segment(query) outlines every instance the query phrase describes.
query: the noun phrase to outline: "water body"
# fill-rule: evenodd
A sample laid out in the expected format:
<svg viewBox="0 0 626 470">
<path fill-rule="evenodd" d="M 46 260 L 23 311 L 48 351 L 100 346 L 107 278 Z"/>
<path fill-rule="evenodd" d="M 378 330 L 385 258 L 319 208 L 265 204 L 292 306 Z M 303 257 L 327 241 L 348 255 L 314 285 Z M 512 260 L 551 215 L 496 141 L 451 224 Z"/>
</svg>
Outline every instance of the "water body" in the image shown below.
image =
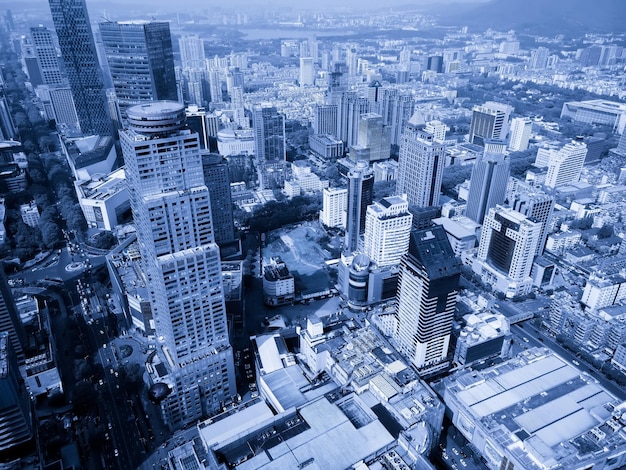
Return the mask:
<svg viewBox="0 0 626 470">
<path fill-rule="evenodd" d="M 272 29 L 250 28 L 237 28 L 244 35 L 242 39 L 249 40 L 263 40 L 286 39 L 304 39 L 312 37 L 337 36 L 347 36 L 355 34 L 355 31 L 335 30 L 321 30 L 296 28 Z"/>
</svg>

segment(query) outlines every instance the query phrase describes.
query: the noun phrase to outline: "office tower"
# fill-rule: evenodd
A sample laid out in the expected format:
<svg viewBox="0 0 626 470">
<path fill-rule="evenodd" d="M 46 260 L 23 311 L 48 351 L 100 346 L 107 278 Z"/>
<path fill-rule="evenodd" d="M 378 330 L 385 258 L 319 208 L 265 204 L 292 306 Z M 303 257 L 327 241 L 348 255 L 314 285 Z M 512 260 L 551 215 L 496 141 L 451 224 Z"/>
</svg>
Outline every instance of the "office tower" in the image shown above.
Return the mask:
<svg viewBox="0 0 626 470">
<path fill-rule="evenodd" d="M 200 141 L 200 147 L 205 150 L 210 150 L 209 133 L 207 119 L 207 114 L 205 109 L 194 105 L 191 105 L 186 108 L 186 113 L 187 125 L 193 132 L 197 133 Z"/>
<path fill-rule="evenodd" d="M 489 209 L 483 224 L 476 261 L 473 266 L 474 271 L 482 277 L 483 281 L 508 297 L 524 294 L 529 292 L 532 286 L 530 275 L 534 258 L 540 240 L 542 228 L 542 223 L 529 218 L 513 209 L 498 205 Z"/>
<path fill-rule="evenodd" d="M 383 124 L 388 127 L 390 132 L 390 143 L 393 145 L 400 145 L 401 137 L 405 126 L 413 114 L 414 110 L 414 97 L 409 93 L 398 93 L 397 90 L 389 89 L 383 89 L 380 101 L 379 112 L 383 117 Z"/>
<path fill-rule="evenodd" d="M 525 216 L 541 223 L 541 232 L 535 255 L 542 255 L 548 234 L 550 230 L 550 225 L 555 203 L 554 196 L 547 194 L 539 189 L 519 180 L 513 179 L 512 178 L 507 190 L 506 201 L 511 208 Z"/>
<path fill-rule="evenodd" d="M 330 72 L 328 78 L 328 99 L 329 104 L 338 104 L 339 97 L 348 89 L 348 78 L 347 76 L 348 72 L 346 64 L 338 59 L 333 59 Z"/>
<path fill-rule="evenodd" d="M 446 133 L 447 127 L 443 122 L 436 120 L 426 122 L 425 127 L 425 131 L 433 135 L 434 140 L 437 142 L 444 142 Z"/>
<path fill-rule="evenodd" d="M 16 138 L 17 134 L 17 130 L 15 125 L 11 114 L 9 110 L 10 109 L 5 95 L 4 84 L 0 82 L 0 140 L 12 140 Z"/>
<path fill-rule="evenodd" d="M 310 57 L 301 57 L 300 60 L 299 80 L 300 86 L 310 86 L 314 85 L 314 80 L 315 76 L 314 72 L 313 59 Z"/>
<path fill-rule="evenodd" d="M 231 91 L 231 105 L 233 113 L 233 120 L 236 126 L 241 128 L 246 129 L 250 128 L 249 118 L 246 116 L 245 111 L 243 95 L 243 89 L 240 87 L 234 87 Z"/>
<path fill-rule="evenodd" d="M 216 243 L 221 247 L 236 242 L 230 187 L 230 182 L 228 162 L 225 158 L 218 154 L 214 153 L 203 153 L 202 157 L 202 161 L 204 176 L 204 181 L 210 193 L 211 209 L 214 237 Z"/>
<path fill-rule="evenodd" d="M 527 150 L 532 129 L 532 123 L 529 118 L 525 117 L 512 118 L 511 127 L 511 133 L 508 148 L 513 151 L 520 151 Z"/>
<path fill-rule="evenodd" d="M 364 252 L 379 268 L 399 264 L 402 256 L 407 252 L 411 230 L 413 217 L 409 212 L 406 197 L 400 196 L 391 196 L 375 202 L 367 207 L 364 237 Z"/>
<path fill-rule="evenodd" d="M 360 116 L 357 141 L 355 145 L 350 148 L 349 156 L 352 161 L 365 160 L 371 162 L 389 159 L 390 153 L 389 130 L 383 124 L 383 120 L 381 115 L 374 113 L 365 113 Z"/>
<path fill-rule="evenodd" d="M 238 87 L 242 89 L 244 88 L 244 74 L 240 71 L 238 67 L 231 67 L 226 75 L 227 91 L 229 95 L 232 94 L 233 88 Z"/>
<path fill-rule="evenodd" d="M 28 77 L 28 79 L 32 86 L 35 87 L 42 85 L 44 83 L 34 46 L 30 37 L 26 36 L 21 36 L 19 48 L 20 46 L 19 56 Z"/>
<path fill-rule="evenodd" d="M 352 76 L 357 75 L 358 71 L 358 56 L 357 51 L 355 45 L 346 49 L 346 62 L 348 73 L 348 75 Z"/>
<path fill-rule="evenodd" d="M 424 371 L 431 371 L 444 362 L 447 356 L 460 276 L 460 260 L 455 257 L 444 229 L 440 226 L 415 231 L 411 234 L 408 251 L 401 260 L 396 309 L 396 323 L 393 337 L 398 345 L 400 352 L 404 354 L 413 365 Z"/>
<path fill-rule="evenodd" d="M 510 162 L 504 156 L 505 146 L 504 142 L 492 141 L 485 141 L 485 149 L 483 154 L 478 161 L 475 162 L 473 167 L 470 182 L 470 186 L 466 211 L 466 216 L 478 223 L 482 224 L 486 212 L 497 204 L 501 204 L 504 202 L 510 171 Z"/>
<path fill-rule="evenodd" d="M 360 245 L 360 237 L 365 231 L 365 224 L 367 208 L 372 202 L 373 196 L 374 177 L 367 162 L 363 161 L 358 161 L 354 168 L 348 174 L 348 194 L 344 251 L 350 253 L 357 251 Z"/>
<path fill-rule="evenodd" d="M 344 188 L 324 188 L 323 193 L 323 207 L 321 212 L 320 210 L 320 222 L 327 227 L 334 228 L 340 228 L 345 229 L 346 223 L 346 215 L 348 195 L 348 190 Z"/>
<path fill-rule="evenodd" d="M 123 117 L 129 107 L 148 101 L 161 100 L 171 100 L 175 102 L 178 98 L 172 46 L 169 23 L 154 21 L 149 22 L 141 21 L 131 22 L 105 22 L 100 24 L 100 32 L 111 75 L 121 112 Z"/>
<path fill-rule="evenodd" d="M 26 335 L 17 310 L 11 290 L 8 284 L 7 278 L 4 270 L 0 270 L 0 332 L 4 332 L 8 333 L 11 346 L 11 354 L 15 356 L 19 366 L 23 366 L 25 360 L 24 347 L 27 343 Z M 5 148 L 0 147 L 0 162 L 4 164 L 13 161 L 13 152 L 17 147 L 12 145 Z"/>
<path fill-rule="evenodd" d="M 382 113 L 380 107 L 383 95 L 384 88 L 379 80 L 374 80 L 367 86 L 367 98 L 370 103 L 370 111 L 377 113 Z"/>
<path fill-rule="evenodd" d="M 316 105 L 314 109 L 314 113 L 313 128 L 314 134 L 328 134 L 335 135 L 337 131 L 337 117 L 338 109 L 336 104 L 324 104 L 322 105 Z"/>
<path fill-rule="evenodd" d="M 99 64 L 94 40 L 85 0 L 49 0 L 52 17 L 54 23 L 65 68 L 72 93 L 81 129 L 84 134 L 112 135 L 113 129 L 111 118 L 108 111 L 107 100 L 103 83 L 102 72 Z"/>
<path fill-rule="evenodd" d="M 427 70 L 435 71 L 437 73 L 442 73 L 443 71 L 443 56 L 430 56 L 427 60 Z"/>
<path fill-rule="evenodd" d="M 206 58 L 203 39 L 196 35 L 187 35 L 179 38 L 179 45 L 181 62 L 183 69 L 206 69 Z"/>
<path fill-rule="evenodd" d="M 77 114 L 71 90 L 68 86 L 58 86 L 49 88 L 49 96 L 53 111 L 57 127 L 61 129 L 68 129 L 71 133 L 76 132 L 80 129 L 80 125 Z"/>
<path fill-rule="evenodd" d="M 201 151 L 198 136 L 186 127 L 184 105 L 175 102 L 157 101 L 132 107 L 127 110 L 128 129 L 120 132 L 120 140 L 125 159 L 130 198 L 142 259 L 141 271 L 146 278 L 158 341 L 156 361 L 161 361 L 157 367 L 153 363 L 151 379 L 155 386 L 160 383 L 167 385 L 167 395 L 160 403 L 163 418 L 171 429 L 179 428 L 217 410 L 236 393 L 232 350 L 229 343 L 218 245 L 214 241 L 210 194 L 204 180 Z"/>
<path fill-rule="evenodd" d="M 490 101 L 481 106 L 474 106 L 470 125 L 469 142 L 481 145 L 484 140 L 506 140 L 509 130 L 511 115 L 513 111 L 513 107 L 505 104 Z"/>
<path fill-rule="evenodd" d="M 424 131 L 424 124 L 417 112 L 407 124 L 401 138 L 399 153 L 399 167 L 396 194 L 406 194 L 409 206 L 425 207 L 438 205 L 445 158 L 445 145 L 440 142 L 435 142 L 434 135 Z"/>
<path fill-rule="evenodd" d="M 0 459 L 11 455 L 14 460 L 17 456 L 11 452 L 18 446 L 26 443 L 32 439 L 33 433 L 30 400 L 26 387 L 20 373 L 16 357 L 11 345 L 9 334 L 4 330 L 0 334 Z"/>
<path fill-rule="evenodd" d="M 254 107 L 253 114 L 253 123 L 255 146 L 255 156 L 257 164 L 257 169 L 259 177 L 259 184 L 261 189 L 269 189 L 282 187 L 284 180 L 284 175 L 286 158 L 285 135 L 285 120 L 283 115 L 278 113 L 277 109 L 273 106 L 269 104 L 263 104 Z"/>
<path fill-rule="evenodd" d="M 577 140 L 569 143 L 564 146 L 557 152 L 551 152 L 549 160 L 545 184 L 546 187 L 553 189 L 561 185 L 578 182 L 584 163 L 587 152 L 587 145 L 581 140 Z"/>
<path fill-rule="evenodd" d="M 529 64 L 529 69 L 545 69 L 548 63 L 550 52 L 548 48 L 543 47 L 539 47 L 539 48 L 531 50 L 531 54 Z"/>
<path fill-rule="evenodd" d="M 222 90 L 222 83 L 220 73 L 220 71 L 215 69 L 210 69 L 208 74 L 209 78 L 209 83 L 210 99 L 212 103 L 219 103 L 223 101 Z"/>
<path fill-rule="evenodd" d="M 31 32 L 32 44 L 35 50 L 43 83 L 47 85 L 60 85 L 62 82 L 62 75 L 53 38 L 50 30 L 42 25 L 37 27 L 31 27 Z"/>
<path fill-rule="evenodd" d="M 370 104 L 367 98 L 359 97 L 356 92 L 345 92 L 339 97 L 337 119 L 337 128 L 335 135 L 338 139 L 342 140 L 347 148 L 355 144 L 358 138 L 358 133 L 359 123 L 361 115 L 370 112 Z"/>
</svg>

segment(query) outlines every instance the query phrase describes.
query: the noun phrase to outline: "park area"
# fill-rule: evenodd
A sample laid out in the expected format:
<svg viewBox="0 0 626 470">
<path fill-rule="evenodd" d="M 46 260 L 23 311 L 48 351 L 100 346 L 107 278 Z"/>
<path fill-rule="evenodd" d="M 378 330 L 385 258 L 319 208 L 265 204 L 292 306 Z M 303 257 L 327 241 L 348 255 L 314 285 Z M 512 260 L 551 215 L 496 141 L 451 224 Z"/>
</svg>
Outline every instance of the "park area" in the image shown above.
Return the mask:
<svg viewBox="0 0 626 470">
<path fill-rule="evenodd" d="M 264 264 L 269 264 L 271 258 L 278 257 L 285 263 L 295 279 L 296 298 L 333 288 L 336 281 L 336 267 L 329 267 L 326 261 L 335 259 L 339 256 L 342 238 L 338 236 L 329 236 L 318 222 L 305 222 L 297 225 L 285 227 L 268 233 L 266 244 L 262 251 Z"/>
</svg>

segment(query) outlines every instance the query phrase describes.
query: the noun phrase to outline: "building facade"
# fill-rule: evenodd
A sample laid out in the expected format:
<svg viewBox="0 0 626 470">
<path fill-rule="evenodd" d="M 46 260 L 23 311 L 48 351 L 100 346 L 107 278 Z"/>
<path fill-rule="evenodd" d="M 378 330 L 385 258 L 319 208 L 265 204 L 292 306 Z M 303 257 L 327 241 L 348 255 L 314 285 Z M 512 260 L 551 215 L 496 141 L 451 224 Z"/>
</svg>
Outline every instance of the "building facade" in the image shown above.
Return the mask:
<svg viewBox="0 0 626 470">
<path fill-rule="evenodd" d="M 112 135 L 113 129 L 111 118 L 108 109 L 107 100 L 103 82 L 102 72 L 99 64 L 94 40 L 85 0 L 49 0 L 52 17 L 57 35 L 65 68 L 72 93 L 81 129 L 84 134 Z"/>
<path fill-rule="evenodd" d="M 171 429 L 179 428 L 221 408 L 236 393 L 233 357 L 228 335 L 220 262 L 219 249 L 214 240 L 209 189 L 205 184 L 198 135 L 186 129 L 184 105 L 173 102 L 160 101 L 129 108 L 127 112 L 129 128 L 119 133 L 127 169 L 130 197 L 142 259 L 142 270 L 146 278 L 158 342 L 155 360 L 160 362 L 151 366 L 153 384 L 166 384 L 168 392 L 160 401 L 163 418 Z"/>
<path fill-rule="evenodd" d="M 356 165 L 348 174 L 348 192 L 345 241 L 344 244 L 344 251 L 350 253 L 358 250 L 361 242 L 361 236 L 365 231 L 365 224 L 367 208 L 373 201 L 373 194 L 374 178 L 373 173 L 369 168 L 368 163 L 364 161 L 359 161 Z"/>
<path fill-rule="evenodd" d="M 254 133 L 255 155 L 259 180 L 260 189 L 270 189 L 282 187 L 285 176 L 286 153 L 285 132 L 285 119 L 284 115 L 280 114 L 274 106 L 267 104 L 255 106 L 253 112 L 253 125 Z"/>
<path fill-rule="evenodd" d="M 460 274 L 460 261 L 453 253 L 444 230 L 439 225 L 428 229 L 414 231 L 411 235 L 408 252 L 403 258 L 400 267 L 396 313 L 396 324 L 393 336 L 401 352 L 413 365 L 422 370 L 435 370 L 445 363 L 448 353 L 452 323 L 457 296 Z"/>
<path fill-rule="evenodd" d="M 470 125 L 469 138 L 469 143 L 481 144 L 485 139 L 506 141 L 509 131 L 511 116 L 513 109 L 511 106 L 496 102 L 490 101 L 481 106 L 474 106 Z"/>
<path fill-rule="evenodd" d="M 100 23 L 100 32 L 119 106 L 123 117 L 129 107 L 148 101 L 159 100 L 177 100 L 177 89 L 172 46 L 169 23 L 154 21 L 148 22 L 130 21 L 128 22 L 108 22 Z"/>
<path fill-rule="evenodd" d="M 405 197 L 399 196 L 391 196 L 375 202 L 367 207 L 364 238 L 364 253 L 379 267 L 399 264 L 401 257 L 407 252 L 413 217 L 408 209 L 408 203 Z"/>
</svg>

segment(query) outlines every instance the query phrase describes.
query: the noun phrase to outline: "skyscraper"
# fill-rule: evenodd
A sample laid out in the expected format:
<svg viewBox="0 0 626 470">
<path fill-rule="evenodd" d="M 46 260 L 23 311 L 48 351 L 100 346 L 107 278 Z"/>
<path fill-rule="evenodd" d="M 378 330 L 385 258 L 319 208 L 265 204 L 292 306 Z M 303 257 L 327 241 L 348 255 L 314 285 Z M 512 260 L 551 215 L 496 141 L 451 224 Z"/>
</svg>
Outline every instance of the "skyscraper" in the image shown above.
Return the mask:
<svg viewBox="0 0 626 470">
<path fill-rule="evenodd" d="M 315 134 L 330 134 L 335 135 L 337 131 L 337 119 L 338 107 L 334 104 L 325 104 L 321 105 L 316 105 L 314 109 L 314 114 L 313 129 Z"/>
<path fill-rule="evenodd" d="M 179 38 L 179 46 L 182 66 L 183 68 L 198 69 L 206 69 L 206 58 L 203 39 L 196 35 L 187 35 Z"/>
<path fill-rule="evenodd" d="M 411 233 L 408 251 L 401 260 L 396 311 L 396 324 L 393 336 L 403 354 L 419 369 L 428 371 L 435 369 L 444 362 L 447 356 L 460 276 L 460 260 L 455 257 L 444 229 L 439 225 L 431 228 L 420 230 Z"/>
<path fill-rule="evenodd" d="M 529 118 L 525 117 L 512 118 L 511 129 L 511 133 L 508 148 L 513 151 L 522 151 L 528 149 L 529 141 L 532 129 L 532 123 Z"/>
<path fill-rule="evenodd" d="M 504 202 L 510 171 L 510 162 L 504 157 L 505 143 L 494 141 L 485 141 L 485 149 L 483 154 L 479 160 L 475 162 L 472 171 L 470 182 L 470 187 L 467 204 L 466 215 L 477 223 L 482 224 L 486 212 L 497 204 L 501 204 Z"/>
<path fill-rule="evenodd" d="M 343 92 L 339 98 L 337 116 L 337 128 L 335 135 L 338 139 L 343 140 L 346 148 L 357 143 L 359 123 L 361 115 L 369 112 L 370 108 L 370 103 L 366 98 L 358 96 L 356 92 Z"/>
<path fill-rule="evenodd" d="M 349 156 L 352 161 L 365 160 L 372 162 L 389 159 L 390 155 L 389 129 L 383 125 L 383 121 L 382 116 L 376 113 L 365 113 L 360 116 L 358 128 L 358 136 L 355 145 L 351 146 Z"/>
<path fill-rule="evenodd" d="M 507 191 L 506 200 L 509 206 L 527 217 L 532 219 L 541 223 L 541 233 L 535 254 L 540 256 L 543 252 L 548 234 L 550 230 L 550 225 L 555 203 L 554 196 L 546 193 L 535 187 L 518 180 L 511 178 Z"/>
<path fill-rule="evenodd" d="M 328 227 L 334 228 L 335 227 L 345 228 L 346 222 L 347 198 L 348 190 L 344 188 L 324 188 L 323 193 L 323 208 L 320 212 L 320 219 L 321 223 Z"/>
<path fill-rule="evenodd" d="M 283 115 L 278 113 L 277 109 L 273 106 L 269 104 L 263 104 L 254 107 L 253 114 L 253 124 L 255 144 L 255 154 L 259 179 L 259 184 L 261 189 L 269 189 L 282 187 L 284 181 L 284 177 L 286 157 L 285 134 L 285 120 Z"/>
<path fill-rule="evenodd" d="M 396 194 L 406 194 L 409 206 L 426 207 L 438 205 L 445 160 L 445 144 L 436 141 L 433 134 L 424 131 L 425 124 L 419 113 L 415 114 L 407 124 L 401 138 L 399 154 L 399 167 Z"/>
<path fill-rule="evenodd" d="M 0 336 L 0 457 L 4 460 L 6 456 L 12 456 L 14 460 L 16 456 L 10 453 L 14 448 L 31 440 L 33 435 L 30 401 L 29 395 L 19 371 L 17 360 L 11 346 L 11 341 L 7 332 L 1 331 Z"/>
<path fill-rule="evenodd" d="M 534 258 L 541 236 L 542 224 L 510 208 L 498 205 L 489 209 L 484 221 L 476 260 L 473 265 L 473 270 L 482 277 L 483 282 L 492 286 L 496 290 L 503 293 L 509 298 L 528 293 L 533 285 L 530 275 Z"/>
<path fill-rule="evenodd" d="M 31 28 L 31 32 L 32 42 L 38 62 L 44 84 L 49 85 L 58 85 L 62 83 L 62 75 L 57 55 L 56 48 L 54 44 L 51 32 L 48 28 L 41 26 Z"/>
<path fill-rule="evenodd" d="M 113 131 L 112 121 L 109 114 L 106 95 L 103 83 L 102 72 L 99 64 L 85 0 L 49 0 L 52 17 L 55 27 L 68 79 L 72 92 L 81 130 L 85 134 L 112 135 Z"/>
<path fill-rule="evenodd" d="M 119 134 L 124 155 L 132 210 L 142 257 L 142 271 L 146 278 L 158 342 L 156 359 L 161 364 L 153 367 L 151 379 L 154 383 L 165 383 L 170 391 L 160 405 L 165 422 L 173 429 L 183 426 L 217 410 L 236 393 L 232 352 L 228 336 L 221 272 L 219 249 L 214 240 L 209 189 L 205 184 L 198 135 L 188 130 L 185 124 L 185 110 L 183 105 L 175 102 L 158 101 L 132 107 L 127 110 L 128 128 Z"/>
<path fill-rule="evenodd" d="M 100 32 L 112 79 L 122 116 L 125 116 L 126 109 L 132 106 L 143 102 L 157 100 L 177 100 L 177 90 L 171 36 L 168 22 L 148 21 L 130 21 L 126 22 L 105 22 L 100 24 Z"/>
<path fill-rule="evenodd" d="M 314 80 L 315 76 L 314 74 L 313 57 L 300 57 L 300 71 L 299 80 L 300 86 L 311 86 L 314 84 Z"/>
<path fill-rule="evenodd" d="M 202 162 L 204 174 L 204 180 L 210 194 L 212 221 L 215 241 L 220 247 L 221 252 L 225 255 L 230 254 L 227 248 L 236 243 L 235 231 L 230 188 L 230 182 L 228 162 L 225 158 L 218 154 L 205 152 L 202 156 Z"/>
<path fill-rule="evenodd" d="M 481 106 L 474 106 L 473 111 L 469 134 L 469 141 L 472 143 L 482 144 L 485 139 L 494 140 L 506 140 L 509 130 L 511 115 L 513 111 L 513 107 L 505 104 L 490 101 Z"/>
<path fill-rule="evenodd" d="M 348 174 L 348 195 L 346 225 L 344 251 L 350 253 L 358 250 L 360 243 L 360 236 L 364 233 L 367 208 L 372 202 L 373 196 L 374 175 L 366 161 L 358 161 L 356 165 Z"/>
<path fill-rule="evenodd" d="M 401 257 L 407 252 L 413 219 L 408 209 L 408 204 L 404 196 L 389 196 L 368 206 L 366 214 L 364 241 L 364 252 L 377 267 L 382 267 L 399 264 Z"/>
<path fill-rule="evenodd" d="M 547 175 L 546 176 L 545 186 L 552 189 L 564 184 L 573 183 L 578 182 L 584 163 L 587 152 L 587 145 L 581 140 L 577 140 L 569 143 L 564 146 L 557 152 L 552 151 L 549 158 Z"/>
</svg>

